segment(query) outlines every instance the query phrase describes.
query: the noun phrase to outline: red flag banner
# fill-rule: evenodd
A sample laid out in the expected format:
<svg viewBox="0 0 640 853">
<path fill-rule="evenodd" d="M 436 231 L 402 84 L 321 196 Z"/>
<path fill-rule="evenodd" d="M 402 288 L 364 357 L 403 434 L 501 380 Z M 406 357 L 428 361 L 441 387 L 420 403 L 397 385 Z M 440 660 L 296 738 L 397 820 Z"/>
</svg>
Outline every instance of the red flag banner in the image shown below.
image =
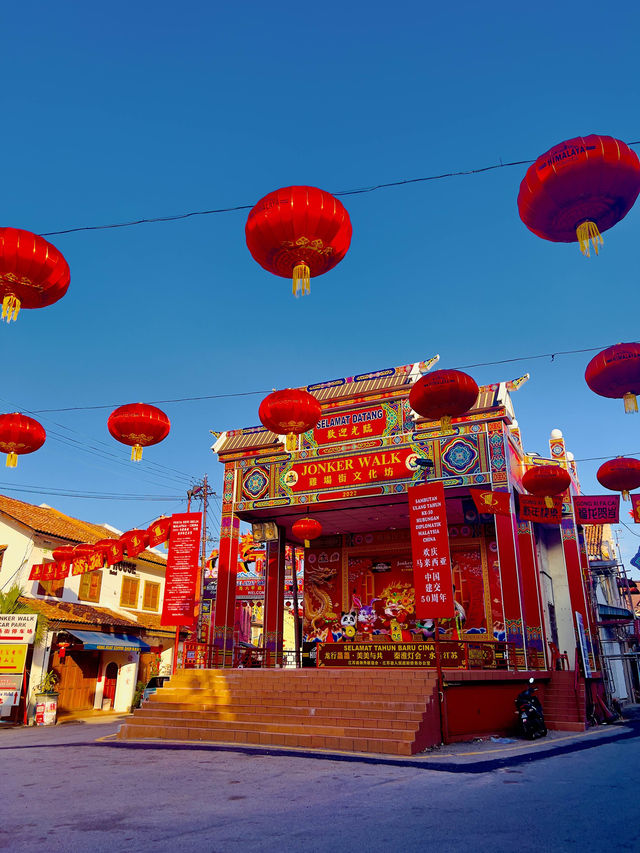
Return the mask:
<svg viewBox="0 0 640 853">
<path fill-rule="evenodd" d="M 88 561 L 85 559 L 75 558 L 73 562 L 72 575 L 80 575 L 86 573 L 88 570 Z"/>
<path fill-rule="evenodd" d="M 167 541 L 169 538 L 171 530 L 171 518 L 167 517 L 165 518 L 160 518 L 147 528 L 147 532 L 149 536 L 149 547 L 153 547 Z"/>
<path fill-rule="evenodd" d="M 582 525 L 587 524 L 597 524 L 618 523 L 619 519 L 619 513 L 620 495 L 597 495 L 595 496 L 579 496 L 573 497 L 573 501 L 575 517 L 577 523 Z"/>
<path fill-rule="evenodd" d="M 57 567 L 57 565 L 54 561 L 49 563 L 43 564 L 42 572 L 41 576 L 41 580 L 46 581 L 55 579 Z"/>
<path fill-rule="evenodd" d="M 34 564 L 30 572 L 29 576 L 29 580 L 40 580 L 42 577 L 42 572 L 44 567 L 43 564 Z"/>
<path fill-rule="evenodd" d="M 55 579 L 60 580 L 64 579 L 68 577 L 71 565 L 70 561 L 58 561 L 54 564 L 56 565 L 55 575 Z"/>
<path fill-rule="evenodd" d="M 511 515 L 510 496 L 510 492 L 500 492 L 479 488 L 470 488 L 469 491 L 473 499 L 478 512 L 483 513 L 506 515 Z"/>
<path fill-rule="evenodd" d="M 631 494 L 632 508 L 632 515 L 634 523 L 640 523 L 640 494 Z"/>
<path fill-rule="evenodd" d="M 161 625 L 180 625 L 191 626 L 195 624 L 194 611 L 199 561 L 201 518 L 201 513 L 182 513 L 173 515 L 166 568 L 165 585 Z"/>
<path fill-rule="evenodd" d="M 111 566 L 122 561 L 124 554 L 124 543 L 118 540 L 115 540 L 106 551 L 105 560 L 107 566 Z"/>
<path fill-rule="evenodd" d="M 518 497 L 519 507 L 518 515 L 521 521 L 532 521 L 542 523 L 547 523 L 560 524 L 562 517 L 562 498 L 558 496 L 548 498 L 536 496 L 520 494 Z M 552 502 L 552 507 L 547 507 L 547 500 Z"/>
<path fill-rule="evenodd" d="M 444 486 L 441 482 L 418 485 L 409 489 L 409 511 L 415 597 L 415 608 L 416 618 L 421 619 L 451 618 L 455 616 L 455 609 L 444 491 Z"/>
</svg>

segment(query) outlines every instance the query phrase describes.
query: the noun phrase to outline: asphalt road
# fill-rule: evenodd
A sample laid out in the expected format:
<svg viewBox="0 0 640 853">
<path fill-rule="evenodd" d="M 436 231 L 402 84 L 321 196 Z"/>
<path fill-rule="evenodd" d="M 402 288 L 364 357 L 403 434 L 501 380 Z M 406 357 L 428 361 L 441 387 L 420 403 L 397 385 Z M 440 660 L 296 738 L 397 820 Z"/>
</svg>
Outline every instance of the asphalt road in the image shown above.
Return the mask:
<svg viewBox="0 0 640 853">
<path fill-rule="evenodd" d="M 130 749 L 92 742 L 118 728 L 113 724 L 69 724 L 49 729 L 0 730 L 1 851 L 57 853 L 118 853 L 122 851 L 168 851 L 205 853 L 327 851 L 334 853 L 398 851 L 493 851 L 621 851 L 638 849 L 636 810 L 640 780 L 640 730 L 638 735 L 578 751 L 480 773 L 467 773 L 279 755 L 255 755 L 203 750 Z"/>
</svg>

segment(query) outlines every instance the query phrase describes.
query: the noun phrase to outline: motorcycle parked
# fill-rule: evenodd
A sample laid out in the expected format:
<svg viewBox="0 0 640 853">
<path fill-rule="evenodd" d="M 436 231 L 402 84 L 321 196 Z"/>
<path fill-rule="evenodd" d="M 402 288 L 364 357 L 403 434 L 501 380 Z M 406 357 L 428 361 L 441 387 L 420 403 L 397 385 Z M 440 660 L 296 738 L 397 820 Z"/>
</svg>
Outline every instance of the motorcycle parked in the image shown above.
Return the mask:
<svg viewBox="0 0 640 853">
<path fill-rule="evenodd" d="M 547 732 L 542 705 L 535 694 L 538 688 L 533 686 L 534 679 L 530 677 L 529 682 L 530 686 L 520 693 L 515 699 L 516 711 L 519 717 L 521 730 L 524 737 L 531 740 L 546 736 Z"/>
</svg>

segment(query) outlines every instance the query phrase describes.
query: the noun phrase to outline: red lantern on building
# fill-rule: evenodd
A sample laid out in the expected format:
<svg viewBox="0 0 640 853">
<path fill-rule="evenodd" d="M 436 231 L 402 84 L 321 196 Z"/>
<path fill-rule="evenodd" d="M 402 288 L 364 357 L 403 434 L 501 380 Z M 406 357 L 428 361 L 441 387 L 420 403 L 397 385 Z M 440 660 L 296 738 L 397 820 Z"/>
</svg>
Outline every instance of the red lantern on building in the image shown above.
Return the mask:
<svg viewBox="0 0 640 853">
<path fill-rule="evenodd" d="M 112 560 L 113 551 L 114 545 L 119 544 L 119 540 L 114 538 L 107 538 L 98 541 L 93 544 L 94 553 L 98 554 L 102 562 L 102 566 L 108 565 L 113 565 L 114 562 L 119 562 L 122 556 L 122 551 L 120 551 L 120 559 L 116 560 Z"/>
<path fill-rule="evenodd" d="M 16 412 L 0 415 L 0 451 L 7 453 L 6 467 L 17 467 L 17 456 L 34 452 L 42 446 L 46 439 L 46 432 L 40 423 L 34 419 Z"/>
<path fill-rule="evenodd" d="M 638 412 L 638 407 L 636 395 L 640 393 L 640 343 L 632 342 L 630 343 L 620 343 L 607 348 L 592 358 L 585 371 L 585 379 L 590 389 L 600 396 L 623 399 L 625 412 Z"/>
<path fill-rule="evenodd" d="M 630 491 L 640 486 L 640 461 L 634 458 L 622 457 L 617 457 L 602 464 L 597 472 L 597 478 L 601 485 L 612 491 L 621 491 L 623 500 L 629 500 Z"/>
<path fill-rule="evenodd" d="M 561 494 L 567 490 L 571 483 L 571 478 L 567 470 L 558 465 L 537 465 L 527 469 L 522 479 L 522 485 L 531 494 L 545 498 L 545 504 L 550 509 L 553 505 L 552 497 Z"/>
<path fill-rule="evenodd" d="M 440 420 L 442 431 L 447 432 L 451 430 L 451 423 L 452 417 L 460 417 L 470 410 L 476 403 L 479 392 L 478 386 L 473 378 L 464 372 L 452 369 L 442 369 L 423 376 L 412 386 L 409 397 L 409 405 L 419 416 L 433 420 Z"/>
<path fill-rule="evenodd" d="M 154 445 L 165 439 L 170 432 L 170 421 L 165 413 L 153 405 L 140 403 L 122 405 L 113 411 L 108 420 L 108 430 L 114 438 L 124 444 L 132 447 L 131 457 L 132 461 L 139 461 L 142 457 L 143 447 Z"/>
<path fill-rule="evenodd" d="M 122 534 L 119 541 L 123 543 L 126 554 L 131 558 L 135 558 L 146 549 L 149 543 L 149 537 L 146 530 L 133 529 Z"/>
<path fill-rule="evenodd" d="M 318 521 L 309 517 L 305 517 L 295 521 L 292 527 L 292 532 L 295 537 L 304 541 L 305 548 L 309 548 L 311 540 L 319 537 L 322 533 L 322 526 Z"/>
<path fill-rule="evenodd" d="M 320 403 L 314 396 L 305 390 L 297 389 L 286 389 L 275 391 L 264 398 L 259 407 L 259 417 L 264 427 L 278 435 L 286 435 L 286 448 L 288 452 L 297 448 L 297 436 L 315 427 L 319 420 L 322 412 Z"/>
<path fill-rule="evenodd" d="M 71 644 L 68 642 L 59 642 L 58 645 L 58 654 L 60 662 L 63 662 L 65 658 L 67 649 Z"/>
<path fill-rule="evenodd" d="M 290 186 L 269 193 L 256 204 L 249 214 L 245 228 L 247 246 L 254 259 L 266 270 L 276 275 L 293 279 L 293 292 L 295 296 L 310 292 L 310 278 L 325 273 L 334 267 L 343 259 L 351 243 L 352 227 L 348 213 L 340 201 L 327 192 L 310 186 Z"/>
<path fill-rule="evenodd" d="M 71 560 L 74 552 L 74 547 L 70 545 L 65 546 L 61 546 L 53 550 L 52 553 L 53 560 L 58 563 L 65 562 Z"/>
<path fill-rule="evenodd" d="M 43 238 L 28 231 L 3 226 L 0 230 L 0 295 L 3 299 L 2 318 L 8 322 L 16 319 L 21 307 L 28 309 L 45 307 L 54 303 L 64 296 L 68 288 L 70 280 L 70 273 L 68 265 L 61 253 L 50 243 Z"/>
<path fill-rule="evenodd" d="M 154 547 L 169 540 L 172 525 L 172 521 L 171 517 L 161 517 L 155 521 L 148 527 L 146 532 L 148 537 L 148 547 Z"/>
<path fill-rule="evenodd" d="M 555 242 L 579 242 L 582 253 L 588 257 L 590 242 L 597 254 L 602 241 L 601 233 L 613 226 L 628 213 L 640 192 L 640 162 L 634 151 L 621 141 L 609 136 L 589 135 L 568 140 L 555 146 L 537 159 L 529 168 L 521 184 L 518 199 L 520 217 L 526 226 L 537 236 Z"/>
</svg>

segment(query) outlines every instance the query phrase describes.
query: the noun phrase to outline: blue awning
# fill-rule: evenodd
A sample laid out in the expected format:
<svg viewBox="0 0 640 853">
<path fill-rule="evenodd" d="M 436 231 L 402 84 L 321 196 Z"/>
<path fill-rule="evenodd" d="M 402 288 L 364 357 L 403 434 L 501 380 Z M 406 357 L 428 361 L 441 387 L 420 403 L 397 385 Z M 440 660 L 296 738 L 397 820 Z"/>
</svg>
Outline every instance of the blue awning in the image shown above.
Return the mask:
<svg viewBox="0 0 640 853">
<path fill-rule="evenodd" d="M 133 651 L 146 652 L 150 651 L 150 646 L 139 638 L 131 635 L 119 633 L 110 634 L 99 632 L 71 630 L 67 629 L 67 633 L 81 641 L 85 650 L 102 650 Z"/>
</svg>

